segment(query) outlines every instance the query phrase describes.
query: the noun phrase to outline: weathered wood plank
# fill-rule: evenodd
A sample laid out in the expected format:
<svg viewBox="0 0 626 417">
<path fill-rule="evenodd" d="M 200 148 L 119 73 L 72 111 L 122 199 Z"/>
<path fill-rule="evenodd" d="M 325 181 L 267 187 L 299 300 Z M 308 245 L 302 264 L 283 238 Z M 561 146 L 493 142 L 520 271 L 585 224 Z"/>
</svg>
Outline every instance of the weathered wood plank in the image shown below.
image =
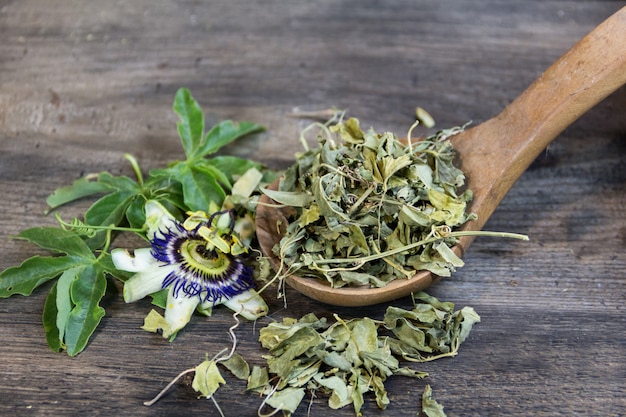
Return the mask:
<svg viewBox="0 0 626 417">
<path fill-rule="evenodd" d="M 122 154 L 132 152 L 146 170 L 184 156 L 177 142 L 172 102 L 175 89 L 187 85 L 213 121 L 229 118 L 263 123 L 269 131 L 228 147 L 225 152 L 259 159 L 276 168 L 287 167 L 300 147 L 297 134 L 309 121 L 288 117 L 294 111 L 346 108 L 364 124 L 403 133 L 411 125 L 415 105 L 427 108 L 441 127 L 486 120 L 498 112 L 580 37 L 625 3 L 621 1 L 516 1 L 483 0 L 470 3 L 455 0 L 415 2 L 342 1 L 252 2 L 143 1 L 123 2 L 21 0 L 0 2 L 0 217 L 0 270 L 18 263 L 37 250 L 22 242 L 7 239 L 25 227 L 55 223 L 52 217 L 42 217 L 47 194 L 89 172 L 132 173 Z M 415 416 L 423 387 L 429 382 L 449 415 L 620 416 L 626 408 L 625 298 L 626 240 L 626 122 L 623 117 L 626 90 L 621 89 L 563 133 L 518 182 L 486 227 L 529 234 L 531 242 L 478 239 L 466 255 L 467 266 L 431 289 L 432 294 L 460 305 L 472 305 L 483 316 L 457 358 L 422 365 L 432 375 L 424 381 L 390 379 L 388 389 L 392 402 L 387 412 L 379 412 L 371 398 L 365 403 L 365 415 Z M 178 373 L 228 345 L 227 330 L 232 323 L 231 315 L 220 308 L 211 319 L 196 318 L 173 344 L 138 329 L 151 306 L 146 300 L 125 306 L 119 294 L 119 284 L 111 283 L 103 323 L 85 352 L 74 359 L 48 350 L 40 320 L 46 291 L 0 300 L 0 329 L 4 338 L 0 356 L 0 415 L 48 416 L 109 415 L 218 415 L 210 401 L 197 400 L 192 390 L 180 383 L 152 409 L 141 405 Z M 308 300 L 289 290 L 287 311 L 268 294 L 274 318 L 307 314 L 382 317 L 385 306 L 351 309 L 334 308 Z M 216 396 L 226 415 L 255 415 L 260 399 L 243 392 L 244 384 L 231 377 Z M 238 330 L 240 352 L 253 363 L 261 364 L 258 330 L 269 318 L 256 324 L 244 323 Z M 314 399 L 310 416 L 329 415 L 324 398 Z M 81 213 L 87 203 L 65 209 L 65 218 Z M 354 415 L 350 407 L 331 413 L 338 416 Z M 396 304 L 407 308 L 411 301 L 403 299 Z M 308 415 L 305 406 L 296 415 Z"/>
</svg>

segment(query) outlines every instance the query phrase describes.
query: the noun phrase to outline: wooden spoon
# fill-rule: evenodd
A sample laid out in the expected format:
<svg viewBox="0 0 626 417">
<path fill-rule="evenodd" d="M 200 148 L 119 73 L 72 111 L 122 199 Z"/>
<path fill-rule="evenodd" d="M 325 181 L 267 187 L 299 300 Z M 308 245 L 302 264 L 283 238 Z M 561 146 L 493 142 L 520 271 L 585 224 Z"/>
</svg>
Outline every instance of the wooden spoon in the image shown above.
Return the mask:
<svg viewBox="0 0 626 417">
<path fill-rule="evenodd" d="M 466 224 L 459 230 L 476 231 L 481 229 L 508 191 L 536 157 L 567 127 L 600 101 L 626 83 L 626 7 L 624 7 L 583 38 L 549 68 L 525 91 L 497 116 L 452 138 L 452 144 L 459 154 L 460 167 L 467 176 L 467 186 L 475 193 L 469 211 L 477 214 L 478 219 Z M 427 271 L 421 271 L 409 280 L 396 279 L 382 288 L 355 287 L 332 288 L 321 280 L 290 276 L 286 280 L 289 285 L 305 295 L 328 304 L 347 306 L 363 306 L 393 300 L 430 286 L 437 278 Z M 280 261 L 272 254 L 272 247 L 280 240 L 286 223 L 283 210 L 259 205 L 257 212 L 257 235 L 262 249 L 276 269 Z M 457 255 L 462 256 L 473 240 L 473 236 L 463 236 L 454 248 Z M 270 199 L 263 195 L 262 202 L 271 203 Z"/>
</svg>

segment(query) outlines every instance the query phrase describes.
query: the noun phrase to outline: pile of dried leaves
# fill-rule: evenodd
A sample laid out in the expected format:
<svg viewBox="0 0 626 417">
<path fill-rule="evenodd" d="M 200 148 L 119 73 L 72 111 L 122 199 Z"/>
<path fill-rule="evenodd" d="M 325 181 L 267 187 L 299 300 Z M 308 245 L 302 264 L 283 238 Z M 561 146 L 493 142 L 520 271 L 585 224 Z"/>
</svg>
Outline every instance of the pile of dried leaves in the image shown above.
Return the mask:
<svg viewBox="0 0 626 417">
<path fill-rule="evenodd" d="M 448 138 L 463 128 L 448 129 L 413 144 L 401 142 L 395 134 L 361 130 L 357 119 L 351 118 L 329 127 L 324 125 L 318 138 L 319 146 L 297 155 L 296 163 L 287 170 L 277 190 L 263 190 L 271 199 L 295 209 L 286 233 L 274 250 L 289 272 L 325 279 L 334 287 L 349 285 L 365 285 L 380 287 L 397 278 L 410 278 L 419 270 L 428 270 L 440 276 L 446 276 L 463 262 L 450 250 L 458 241 L 449 232 L 474 217 L 465 211 L 472 195 L 470 190 L 457 192 L 464 185 L 465 175 L 452 164 L 455 155 Z"/>
<path fill-rule="evenodd" d="M 460 345 L 468 336 L 473 325 L 481 319 L 471 306 L 455 311 L 453 303 L 443 302 L 423 292 L 414 295 L 414 309 L 408 310 L 388 306 L 383 321 L 378 321 L 367 317 L 344 320 L 335 314 L 333 324 L 311 313 L 299 319 L 286 318 L 281 322 L 272 323 L 261 330 L 259 340 L 268 353 L 265 357 L 268 367 L 250 366 L 239 356 L 235 355 L 223 364 L 240 378 L 247 380 L 247 389 L 265 396 L 262 407 L 269 407 L 288 415 L 294 413 L 304 398 L 307 391 L 327 394 L 329 408 L 336 409 L 352 404 L 356 415 L 360 415 L 366 393 L 373 392 L 378 407 L 385 409 L 390 401 L 384 384 L 388 377 L 399 376 L 422 378 L 428 374 L 400 364 L 402 362 L 423 362 L 456 355 Z M 203 366 L 213 372 L 196 370 L 195 389 L 209 397 L 223 381 L 214 361 L 209 361 Z M 444 416 L 442 408 L 433 400 L 428 386 L 421 407 L 427 406 L 432 416 Z M 199 387 L 214 387 L 207 391 Z"/>
</svg>

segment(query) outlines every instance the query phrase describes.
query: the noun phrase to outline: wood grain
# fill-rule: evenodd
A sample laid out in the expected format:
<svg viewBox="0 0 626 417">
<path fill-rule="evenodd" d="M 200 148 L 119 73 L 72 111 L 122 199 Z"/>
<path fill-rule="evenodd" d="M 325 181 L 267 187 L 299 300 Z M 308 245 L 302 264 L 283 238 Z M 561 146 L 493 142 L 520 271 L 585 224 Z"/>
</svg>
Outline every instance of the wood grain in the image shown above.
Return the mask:
<svg viewBox="0 0 626 417">
<path fill-rule="evenodd" d="M 275 168 L 287 167 L 300 147 L 297 134 L 310 121 L 289 117 L 292 112 L 345 107 L 366 126 L 403 133 L 411 126 L 415 105 L 427 108 L 442 129 L 471 120 L 478 124 L 498 113 L 560 55 L 597 24 L 626 4 L 622 1 L 497 1 L 314 1 L 214 2 L 152 0 L 119 1 L 22 0 L 0 2 L 0 195 L 0 250 L 0 270 L 16 264 L 38 251 L 9 237 L 26 227 L 55 223 L 52 217 L 42 217 L 47 194 L 89 172 L 132 173 L 122 154 L 133 153 L 146 171 L 183 156 L 177 141 L 172 103 L 176 88 L 188 86 L 211 120 L 250 120 L 267 126 L 267 132 L 227 147 L 225 153 L 257 158 Z M 624 311 L 626 256 L 626 91 L 621 88 L 560 135 L 519 180 L 491 218 L 485 228 L 529 234 L 531 242 L 477 239 L 465 256 L 466 266 L 429 290 L 433 296 L 476 308 L 482 319 L 457 357 L 421 366 L 431 374 L 424 382 L 392 378 L 388 384 L 391 406 L 380 412 L 371 398 L 365 404 L 364 415 L 416 416 L 423 387 L 429 383 L 450 416 L 622 416 L 626 407 L 626 316 Z M 233 319 L 221 308 L 209 320 L 197 316 L 173 344 L 138 329 L 151 307 L 146 299 L 126 306 L 112 281 L 104 303 L 107 313 L 86 351 L 74 359 L 48 350 L 40 323 L 47 286 L 33 295 L 0 300 L 0 330 L 4 338 L 0 356 L 0 415 L 34 416 L 185 415 L 218 415 L 210 401 L 199 400 L 183 381 L 151 409 L 142 405 L 175 375 L 228 345 L 226 332 Z M 273 319 L 306 314 L 381 317 L 386 307 L 338 308 L 313 302 L 289 290 L 287 310 L 268 292 Z M 230 377 L 216 397 L 227 416 L 255 416 L 260 399 L 244 392 L 244 384 Z M 240 352 L 253 363 L 261 364 L 258 330 L 271 318 L 239 327 Z M 330 412 L 321 396 L 313 400 L 309 415 L 353 416 L 350 408 Z M 64 217 L 80 214 L 88 202 L 64 209 Z M 411 301 L 404 299 L 393 304 L 408 307 Z M 304 405 L 295 415 L 308 415 Z"/>
</svg>

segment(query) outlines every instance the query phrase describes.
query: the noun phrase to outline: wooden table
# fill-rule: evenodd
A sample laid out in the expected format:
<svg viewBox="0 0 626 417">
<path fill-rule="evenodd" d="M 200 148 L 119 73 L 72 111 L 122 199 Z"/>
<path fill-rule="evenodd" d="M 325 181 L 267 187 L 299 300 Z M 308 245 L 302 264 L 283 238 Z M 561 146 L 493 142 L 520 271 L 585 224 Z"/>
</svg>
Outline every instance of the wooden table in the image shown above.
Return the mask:
<svg viewBox="0 0 626 417">
<path fill-rule="evenodd" d="M 265 1 L 261 2 L 136 0 L 131 2 L 22 0 L 0 2 L 0 250 L 0 270 L 16 264 L 37 252 L 31 245 L 8 238 L 26 227 L 56 224 L 53 216 L 43 217 L 46 195 L 87 173 L 103 171 L 132 175 L 123 153 L 133 153 L 146 171 L 183 156 L 177 137 L 172 102 L 178 87 L 189 87 L 212 122 L 225 119 L 253 121 L 267 126 L 267 133 L 229 146 L 223 153 L 258 159 L 273 168 L 286 168 L 300 149 L 298 134 L 310 121 L 289 116 L 294 112 L 341 108 L 360 119 L 363 125 L 404 134 L 413 122 L 415 106 L 427 108 L 441 128 L 486 120 L 504 107 L 577 40 L 626 3 L 622 1 L 431 0 L 427 1 Z M 482 317 L 457 357 L 421 365 L 431 375 L 422 382 L 392 377 L 387 385 L 392 405 L 380 412 L 370 396 L 363 409 L 366 416 L 416 416 L 423 387 L 428 383 L 450 416 L 618 416 L 626 414 L 626 279 L 626 89 L 620 89 L 560 135 L 520 179 L 485 228 L 528 234 L 530 242 L 478 238 L 465 257 L 466 266 L 428 291 L 459 306 L 472 305 Z M 211 318 L 196 317 L 173 343 L 139 329 L 150 307 L 148 299 L 125 306 L 116 283 L 105 296 L 106 315 L 86 351 L 72 359 L 47 348 L 40 317 L 48 286 L 27 297 L 0 299 L 0 415 L 35 416 L 119 416 L 219 415 L 210 401 L 202 400 L 182 381 L 151 409 L 142 405 L 179 372 L 230 345 L 225 332 L 232 323 L 231 314 L 219 308 Z M 314 302 L 289 290 L 287 310 L 267 293 L 272 319 L 305 314 L 382 317 L 385 305 L 362 308 L 338 308 Z M 254 416 L 261 399 L 244 391 L 245 384 L 227 375 L 228 383 L 215 396 L 227 416 Z M 258 329 L 270 322 L 265 318 L 255 325 L 247 323 L 238 328 L 239 352 L 255 364 L 262 364 Z M 351 407 L 332 412 L 320 396 L 298 410 L 296 416 L 354 415 Z M 88 202 L 65 209 L 64 217 L 81 214 Z M 394 301 L 395 306 L 410 307 L 410 299 Z"/>
</svg>

